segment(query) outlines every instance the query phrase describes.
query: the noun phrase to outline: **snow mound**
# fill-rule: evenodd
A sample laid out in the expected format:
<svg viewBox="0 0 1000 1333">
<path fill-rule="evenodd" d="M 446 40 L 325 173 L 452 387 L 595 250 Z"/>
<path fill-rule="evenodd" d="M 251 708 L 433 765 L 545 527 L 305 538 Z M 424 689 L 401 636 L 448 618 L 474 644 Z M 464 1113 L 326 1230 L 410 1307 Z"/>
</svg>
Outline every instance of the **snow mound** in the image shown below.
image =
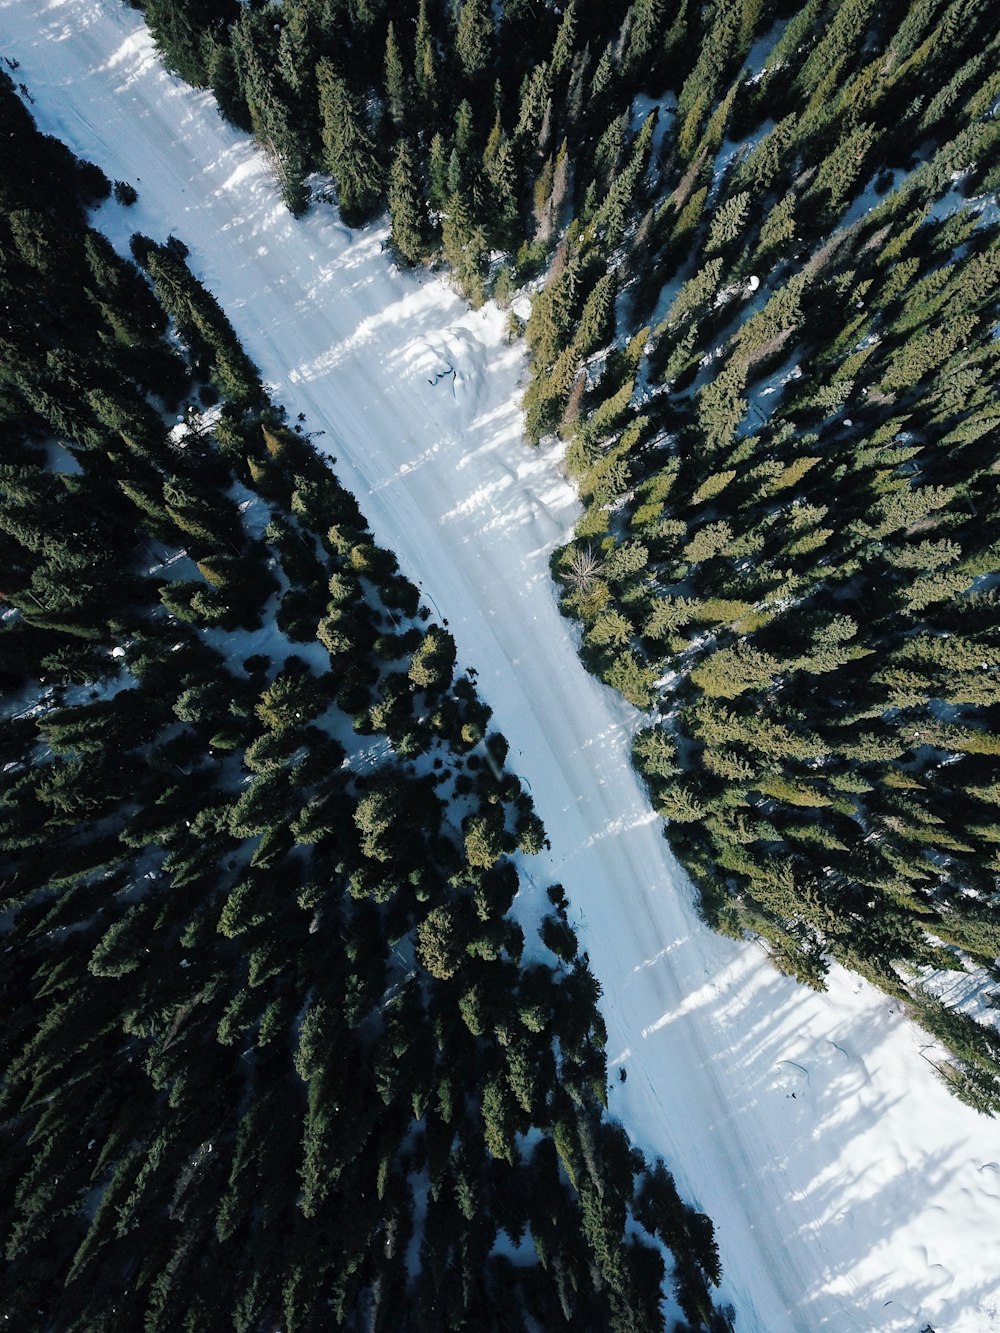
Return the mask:
<svg viewBox="0 0 1000 1333">
<path fill-rule="evenodd" d="M 427 384 L 436 389 L 443 389 L 467 414 L 475 410 L 481 400 L 487 360 L 487 347 L 467 328 L 458 326 L 447 330 L 444 335 L 432 339 L 421 338 L 404 351 L 409 371 L 414 378 L 426 379 Z"/>
</svg>

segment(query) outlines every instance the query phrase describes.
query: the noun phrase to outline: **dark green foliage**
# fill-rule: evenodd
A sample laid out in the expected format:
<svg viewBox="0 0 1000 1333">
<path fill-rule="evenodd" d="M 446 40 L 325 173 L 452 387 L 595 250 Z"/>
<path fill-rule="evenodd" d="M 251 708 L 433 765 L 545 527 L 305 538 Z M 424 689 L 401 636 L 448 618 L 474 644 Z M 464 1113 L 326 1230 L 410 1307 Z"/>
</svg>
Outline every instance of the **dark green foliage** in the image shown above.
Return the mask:
<svg viewBox="0 0 1000 1333">
<path fill-rule="evenodd" d="M 329 62 L 323 61 L 317 69 L 323 155 L 322 164 L 335 180 L 341 214 L 348 225 L 355 226 L 367 221 L 374 213 L 382 193 L 382 169 L 360 105 L 348 85 Z"/>
<path fill-rule="evenodd" d="M 643 135 L 628 143 L 628 116 L 608 120 L 591 155 L 594 180 L 526 327 L 537 368 L 524 400 L 529 436 L 559 429 L 569 440 L 567 462 L 590 506 L 574 539 L 553 562 L 566 610 L 583 621 L 586 663 L 641 707 L 657 697 L 668 720 L 641 734 L 635 754 L 676 849 L 702 889 L 706 917 L 725 931 L 763 933 L 779 966 L 818 987 L 833 956 L 913 1003 L 928 1023 L 919 969 L 996 965 L 994 802 L 997 541 L 989 401 L 995 380 L 997 228 L 963 198 L 955 177 L 996 159 L 975 25 L 959 34 L 933 6 L 889 7 L 874 23 L 872 6 L 801 6 L 765 62 L 761 79 L 731 82 L 749 42 L 732 6 L 715 7 L 678 94 L 677 136 L 660 151 L 658 193 L 635 233 L 633 255 L 591 273 L 583 310 L 576 282 L 596 243 L 619 236 L 618 202 Z M 620 329 L 603 378 L 572 381 L 572 353 L 601 345 L 602 272 L 635 289 L 637 317 L 659 308 L 655 329 Z M 949 1031 L 958 1084 L 995 1109 L 1000 1093 L 988 1031 L 969 1020 Z M 713 178 L 710 162 L 723 140 L 749 137 L 768 116 L 775 126 Z M 655 81 L 658 67 L 635 21 L 628 55 Z M 638 216 L 642 174 L 621 218 Z M 890 71 L 869 45 L 873 43 L 900 56 Z M 876 173 L 879 191 L 852 209 Z M 960 68 L 968 86 L 960 101 L 952 82 Z M 933 96 L 933 115 L 917 115 L 924 96 Z"/>
<path fill-rule="evenodd" d="M 193 7 L 176 0 L 142 0 L 141 9 L 167 64 L 189 82 L 199 85 L 209 82 L 205 58 L 208 34 L 218 33 L 237 16 L 239 7 L 235 0 L 212 0 Z"/>
<path fill-rule="evenodd" d="M 5 728 L 0 833 L 10 945 L 4 1091 L 11 1318 L 70 1328 L 377 1327 L 658 1328 L 663 1261 L 635 1239 L 634 1220 L 673 1250 L 675 1294 L 690 1325 L 719 1328 L 707 1290 L 720 1274 L 710 1223 L 684 1206 L 663 1166 L 626 1188 L 639 1164 L 600 1115 L 607 1094 L 598 983 L 580 959 L 560 891 L 539 932 L 559 964 L 522 970 L 511 850 L 537 851 L 545 835 L 502 770 L 505 747 L 455 665 L 451 636 L 417 621 L 419 600 L 328 471 L 266 405 L 257 374 L 178 243 L 134 242 L 156 293 L 84 223 L 83 203 L 107 196 L 112 183 L 34 132 L 7 76 L 0 80 L 3 126 L 0 560 L 4 580 L 3 685 L 40 711 Z M 539 279 L 526 332 L 534 363 L 524 405 L 529 439 L 561 432 L 587 512 L 552 567 L 590 666 L 638 707 L 662 706 L 636 740 L 635 759 L 715 925 L 764 935 L 779 966 L 819 987 L 834 956 L 904 999 L 954 1056 L 942 1071 L 972 1105 L 997 1109 L 999 1056 L 991 1033 L 922 994 L 921 968 L 996 965 L 998 619 L 995 412 L 998 238 L 977 198 L 998 186 L 994 33 L 987 5 L 525 4 L 286 0 L 282 6 L 146 0 L 145 11 L 168 62 L 259 138 L 293 213 L 308 206 L 307 172 L 327 170 L 348 226 L 389 208 L 394 252 L 409 265 L 443 256 L 470 302 Z M 226 403 L 217 429 L 177 461 L 159 419 L 208 378 Z M 261 659 L 245 642 L 279 591 L 275 622 L 303 655 Z M 262 543 L 243 530 L 237 480 L 276 510 Z M 533 1244 L 538 1265 L 513 1264 L 491 1251 L 498 1227 Z M 80 468 L 46 464 L 32 439 L 59 439 Z M 770 31 L 775 42 L 753 81 L 742 66 L 753 41 Z M 378 737 L 374 772 L 354 764 L 358 734 Z M 169 583 L 167 557 L 184 549 L 198 574 Z M 676 95 L 668 124 L 636 94 Z M 169 314 L 188 347 L 183 361 L 161 338 Z"/>
<path fill-rule="evenodd" d="M 566 921 L 562 920 L 555 916 L 547 915 L 543 920 L 540 929 L 541 938 L 548 948 L 561 959 L 571 963 L 576 956 L 578 946 L 575 934 Z"/>
<path fill-rule="evenodd" d="M 31 169 L 78 171 L 41 143 L 16 109 L 5 142 L 0 235 L 30 311 L 10 332 L 0 516 L 4 576 L 3 681 L 16 705 L 0 739 L 0 869 L 4 886 L 3 1195 L 10 1324 L 71 1329 L 292 1329 L 438 1327 L 648 1328 L 664 1294 L 660 1253 L 627 1237 L 638 1202 L 631 1179 L 642 1163 L 605 1124 L 606 1073 L 597 984 L 564 937 L 560 970 L 522 966 L 523 932 L 507 915 L 520 885 L 510 852 L 540 848 L 545 836 L 468 677 L 454 682 L 455 645 L 449 633 L 420 619 L 419 595 L 372 539 L 356 504 L 304 439 L 281 425 L 221 310 L 191 272 L 182 242 L 133 239 L 154 290 L 86 224 L 72 188 L 41 196 Z M 148 7 L 173 63 L 195 77 L 214 68 L 220 25 L 199 26 L 180 3 Z M 184 450 L 172 447 L 156 403 L 200 389 L 207 375 L 227 401 L 214 433 L 192 410 Z M 492 1249 L 500 1227 L 519 1237 L 535 1228 L 540 1263 L 512 1265 Z M 275 621 L 300 647 L 292 653 L 272 628 L 266 655 L 248 641 L 278 601 Z M 278 46 L 297 96 L 309 85 L 293 36 Z M 250 10 L 241 12 L 257 59 L 271 40 Z M 272 506 L 263 537 L 250 536 L 241 510 Z M 560 1151 L 581 1158 L 576 1184 L 558 1174 Z M 181 334 L 183 356 L 163 341 L 169 313 Z M 702 1272 L 702 1261 L 682 1236 L 684 1271 Z M 374 25 L 375 8 L 357 7 L 359 31 Z M 354 731 L 380 733 L 375 749 Z"/>
<path fill-rule="evenodd" d="M 413 265 L 428 257 L 430 246 L 430 224 L 420 182 L 417 177 L 413 153 L 405 141 L 399 141 L 389 178 L 388 200 L 392 223 L 391 240 L 394 248 L 405 263 Z"/>
<path fill-rule="evenodd" d="M 676 759 L 649 745 L 638 758 L 686 865 L 707 886 L 706 915 L 725 929 L 763 931 L 780 965 L 818 986 L 832 954 L 892 988 L 914 988 L 913 968 L 997 957 L 988 888 L 995 868 L 991 787 L 995 599 L 975 582 L 995 572 L 990 451 L 998 252 L 992 227 L 960 198 L 995 185 L 997 146 L 982 12 L 957 25 L 936 6 L 800 5 L 750 81 L 740 64 L 775 16 L 769 6 L 680 7 L 671 17 L 644 0 L 623 11 L 570 4 L 560 14 L 509 3 L 498 18 L 478 0 L 443 9 L 424 0 L 392 15 L 379 4 L 331 14 L 303 1 L 281 9 L 192 15 L 180 3 L 152 6 L 154 26 L 173 60 L 204 60 L 270 151 L 286 190 L 310 163 L 331 171 L 346 221 L 362 222 L 388 194 L 394 251 L 407 264 L 442 254 L 473 305 L 486 298 L 492 249 L 507 251 L 496 289 L 508 301 L 512 276 L 543 275 L 526 330 L 535 363 L 524 403 L 529 440 L 557 431 L 568 438 L 567 464 L 589 506 L 577 539 L 555 563 L 567 610 L 583 620 L 586 663 L 641 709 L 668 678 Z M 91 449 L 112 429 L 131 442 L 149 433 L 125 406 L 91 394 L 84 414 L 69 404 L 47 369 L 18 391 L 36 416 Z M 327 602 L 315 576 L 283 596 L 278 623 L 299 643 L 318 639 L 343 671 L 359 627 L 349 604 Z M 397 684 L 383 688 L 347 675 L 340 696 L 406 754 L 418 746 Z M 63 261 L 30 198 L 12 228 L 25 269 L 52 269 Z M 178 587 L 166 596 L 178 616 L 197 626 L 242 614 L 215 591 Z M 87 637 L 101 631 L 74 609 L 46 605 L 46 571 L 33 574 L 34 621 Z M 409 658 L 410 681 L 431 692 L 446 685 L 449 663 L 430 636 Z M 638 114 L 637 92 L 677 94 L 672 125 Z M 244 401 L 253 378 L 224 360 L 212 370 L 221 389 Z M 290 497 L 271 459 L 251 458 L 251 474 L 278 501 Z M 724 173 L 712 168 L 725 140 L 748 143 Z M 348 545 L 355 571 L 370 572 L 370 550 L 355 538 Z M 285 572 L 302 564 L 284 547 Z M 854 207 L 870 180 L 878 193 Z"/>
<path fill-rule="evenodd" d="M 302 213 L 309 202 L 304 180 L 307 170 L 307 149 L 294 100 L 288 97 L 283 83 L 272 77 L 271 67 L 274 56 L 274 27 L 266 11 L 243 8 L 232 28 L 231 63 L 216 60 L 210 76 L 222 85 L 223 103 L 231 117 L 240 125 L 248 121 L 273 167 L 285 203 L 293 214 Z"/>
<path fill-rule="evenodd" d="M 264 400 L 257 370 L 243 350 L 228 320 L 211 294 L 191 272 L 177 246 L 156 244 L 141 236 L 134 236 L 132 243 L 133 254 L 148 270 L 161 306 L 173 318 L 195 354 L 197 369 L 208 374 L 222 395 L 240 407 L 260 407 Z"/>
</svg>

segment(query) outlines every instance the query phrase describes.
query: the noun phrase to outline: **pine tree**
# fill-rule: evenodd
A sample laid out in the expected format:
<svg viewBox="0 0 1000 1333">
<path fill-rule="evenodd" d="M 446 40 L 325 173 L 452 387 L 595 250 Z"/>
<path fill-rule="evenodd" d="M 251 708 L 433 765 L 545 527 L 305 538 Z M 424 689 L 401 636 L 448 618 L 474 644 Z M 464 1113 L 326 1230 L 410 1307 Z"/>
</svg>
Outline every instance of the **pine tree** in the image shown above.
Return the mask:
<svg viewBox="0 0 1000 1333">
<path fill-rule="evenodd" d="M 643 85 L 653 72 L 656 50 L 656 41 L 663 27 L 662 0 L 635 0 L 630 7 L 627 19 L 628 40 L 621 59 L 622 78 Z"/>
<path fill-rule="evenodd" d="M 491 15 L 486 0 L 463 0 L 458 15 L 455 38 L 455 50 L 463 77 L 469 85 L 480 88 L 492 62 L 492 44 L 493 28 Z"/>
<path fill-rule="evenodd" d="M 289 106 L 281 99 L 276 81 L 272 79 L 259 48 L 260 42 L 256 24 L 248 11 L 243 11 L 233 30 L 232 47 L 241 96 L 247 107 L 253 131 L 269 159 L 277 177 L 284 201 L 291 212 L 296 215 L 304 211 L 308 203 L 308 193 L 305 186 L 306 164 L 306 150 Z"/>
<path fill-rule="evenodd" d="M 439 980 L 447 980 L 454 976 L 461 965 L 463 953 L 457 922 L 453 912 L 442 905 L 432 909 L 421 922 L 417 931 L 417 953 L 422 964 L 432 976 Z"/>
<path fill-rule="evenodd" d="M 577 0 L 569 0 L 563 11 L 553 46 L 549 64 L 550 73 L 555 87 L 564 86 L 573 63 L 577 29 Z"/>
<path fill-rule="evenodd" d="M 308 5 L 290 5 L 284 13 L 277 44 L 276 69 L 303 111 L 313 103 L 316 95 L 314 53 L 321 41 L 314 9 Z"/>
<path fill-rule="evenodd" d="M 143 11 L 147 23 L 169 67 L 176 70 L 187 82 L 203 87 L 208 81 L 203 56 L 203 37 L 206 32 L 217 30 L 236 16 L 237 6 L 224 0 L 211 0 L 195 10 L 183 0 L 147 0 Z"/>
<path fill-rule="evenodd" d="M 384 78 L 388 110 L 390 117 L 397 128 L 403 128 L 408 100 L 408 88 L 402 56 L 396 37 L 394 24 L 390 21 L 387 29 L 384 62 Z"/>
<path fill-rule="evenodd" d="M 613 332 L 613 319 L 616 279 L 614 273 L 605 273 L 593 285 L 585 303 L 575 332 L 574 347 L 580 356 L 585 357 L 605 343 Z"/>
<path fill-rule="evenodd" d="M 382 193 L 382 173 L 375 146 L 357 101 L 343 78 L 338 75 L 329 60 L 321 60 L 317 66 L 324 168 L 332 174 L 336 182 L 341 215 L 348 226 L 358 226 L 371 217 L 378 206 Z"/>
<path fill-rule="evenodd" d="M 399 140 L 389 179 L 388 200 L 391 222 L 391 242 L 398 254 L 409 264 L 417 264 L 426 259 L 430 253 L 429 234 L 429 223 L 421 186 L 411 149 L 405 140 Z"/>
<path fill-rule="evenodd" d="M 498 119 L 484 153 L 484 167 L 490 190 L 489 206 L 485 211 L 490 238 L 498 249 L 516 251 L 520 235 L 517 169 L 513 146 L 503 131 Z"/>
<path fill-rule="evenodd" d="M 414 74 L 416 86 L 423 104 L 424 115 L 427 121 L 432 123 L 438 107 L 438 100 L 440 95 L 436 53 L 428 12 L 428 0 L 420 0 L 415 36 L 415 53 Z"/>
</svg>

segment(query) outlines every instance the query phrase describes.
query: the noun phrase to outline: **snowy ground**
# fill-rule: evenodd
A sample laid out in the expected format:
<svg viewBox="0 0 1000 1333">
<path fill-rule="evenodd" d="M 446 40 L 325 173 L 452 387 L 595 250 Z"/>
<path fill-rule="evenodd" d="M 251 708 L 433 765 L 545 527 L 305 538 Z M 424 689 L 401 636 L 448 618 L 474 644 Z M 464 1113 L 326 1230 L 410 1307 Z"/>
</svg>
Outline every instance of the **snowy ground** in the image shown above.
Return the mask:
<svg viewBox="0 0 1000 1333">
<path fill-rule="evenodd" d="M 256 153 L 220 121 L 208 96 L 186 90 L 159 69 L 137 13 L 111 0 L 0 0 L 0 52 L 18 60 L 41 126 L 140 191 L 134 210 L 107 203 L 97 215 L 118 245 L 136 228 L 161 240 L 172 229 L 190 246 L 192 267 L 218 296 L 274 393 L 293 417 L 301 410 L 362 504 L 379 542 L 391 547 L 457 638 L 461 666 L 476 666 L 482 693 L 548 828 L 553 851 L 527 866 L 539 886 L 560 879 L 604 993 L 612 1072 L 611 1106 L 643 1149 L 665 1155 L 685 1195 L 712 1214 L 726 1272 L 722 1297 L 733 1302 L 742 1333 L 919 1333 L 994 1333 L 1000 1323 L 1000 1133 L 946 1094 L 930 1066 L 936 1054 L 884 997 L 840 971 L 825 996 L 814 996 L 773 973 L 758 945 L 738 946 L 705 931 L 627 759 L 633 716 L 579 667 L 569 628 L 554 609 L 547 555 L 577 512 L 554 455 L 521 444 L 516 398 L 522 355 L 504 345 L 499 313 L 469 313 L 442 282 L 393 272 L 376 229 L 350 235 L 326 208 L 297 224 L 286 215 Z"/>
</svg>

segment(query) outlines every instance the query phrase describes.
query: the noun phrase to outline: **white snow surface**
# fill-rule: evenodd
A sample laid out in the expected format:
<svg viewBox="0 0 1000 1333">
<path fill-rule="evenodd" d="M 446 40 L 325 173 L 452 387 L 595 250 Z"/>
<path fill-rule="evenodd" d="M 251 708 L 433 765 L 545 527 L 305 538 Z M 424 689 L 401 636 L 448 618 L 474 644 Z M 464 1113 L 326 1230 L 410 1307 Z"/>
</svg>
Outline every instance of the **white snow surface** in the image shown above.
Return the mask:
<svg viewBox="0 0 1000 1333">
<path fill-rule="evenodd" d="M 639 718 L 583 671 L 553 597 L 546 561 L 578 511 L 555 452 L 523 445 L 517 398 L 525 367 L 521 350 L 503 343 L 504 316 L 491 308 L 471 314 L 442 280 L 397 273 L 381 249 L 384 227 L 350 234 L 324 206 L 297 223 L 284 211 L 261 156 L 218 117 L 213 101 L 162 71 L 138 13 L 108 0 L 1 0 L 2 53 L 18 60 L 41 127 L 140 191 L 133 210 L 106 203 L 96 217 L 119 247 L 134 229 L 162 240 L 171 229 L 190 247 L 190 265 L 216 294 L 278 401 L 305 418 L 360 501 L 379 542 L 392 548 L 457 638 L 461 666 L 471 666 L 550 834 L 552 851 L 526 863 L 533 883 L 563 882 L 582 943 L 604 988 L 613 1111 L 644 1151 L 664 1156 L 686 1198 L 708 1211 L 716 1224 L 725 1272 L 720 1299 L 734 1303 L 739 1331 L 858 1333 L 992 1333 L 1000 1327 L 1000 1137 L 996 1126 L 955 1101 L 940 1084 L 931 1063 L 941 1056 L 886 998 L 841 970 L 833 970 L 828 993 L 816 996 L 773 972 L 760 946 L 718 938 L 697 922 L 690 887 L 669 853 L 657 818 L 629 766 L 629 741 Z"/>
</svg>

